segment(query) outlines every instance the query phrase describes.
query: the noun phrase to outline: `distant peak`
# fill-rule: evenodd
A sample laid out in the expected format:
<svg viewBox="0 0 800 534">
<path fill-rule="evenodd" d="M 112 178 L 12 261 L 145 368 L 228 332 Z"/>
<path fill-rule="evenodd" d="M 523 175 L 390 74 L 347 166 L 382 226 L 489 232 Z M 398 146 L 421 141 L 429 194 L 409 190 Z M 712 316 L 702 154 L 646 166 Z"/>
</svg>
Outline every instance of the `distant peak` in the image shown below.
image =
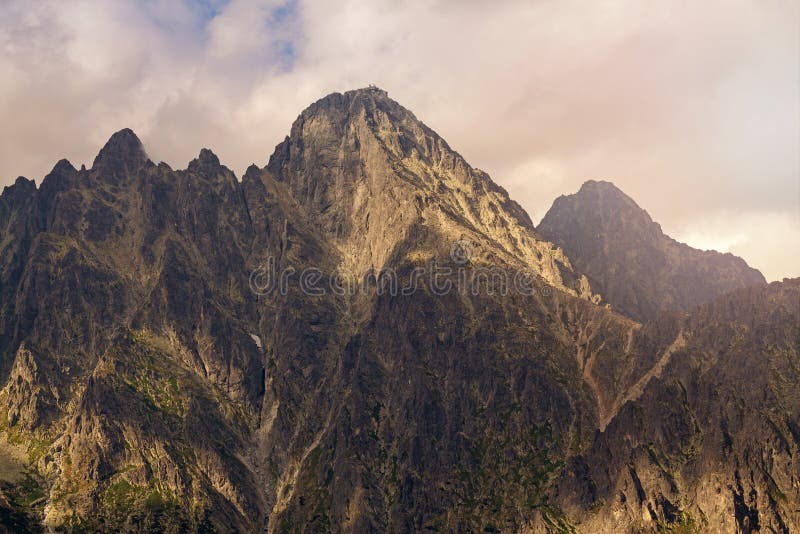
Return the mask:
<svg viewBox="0 0 800 534">
<path fill-rule="evenodd" d="M 619 193 L 624 194 L 613 182 L 602 180 L 595 180 L 591 179 L 593 180 L 588 180 L 583 183 L 579 191 L 580 192 L 603 191 L 615 192 Z"/>
<path fill-rule="evenodd" d="M 609 181 L 599 180 L 587 180 L 581 187 L 577 193 L 568 196 L 579 202 L 584 202 L 599 203 L 609 209 L 620 209 L 623 205 L 629 210 L 645 212 L 634 200 L 613 183 Z"/>
<path fill-rule="evenodd" d="M 113 134 L 101 150 L 95 159 L 92 168 L 95 169 L 102 169 L 121 170 L 134 168 L 145 163 L 149 159 L 140 140 L 131 129 L 125 128 Z"/>
</svg>

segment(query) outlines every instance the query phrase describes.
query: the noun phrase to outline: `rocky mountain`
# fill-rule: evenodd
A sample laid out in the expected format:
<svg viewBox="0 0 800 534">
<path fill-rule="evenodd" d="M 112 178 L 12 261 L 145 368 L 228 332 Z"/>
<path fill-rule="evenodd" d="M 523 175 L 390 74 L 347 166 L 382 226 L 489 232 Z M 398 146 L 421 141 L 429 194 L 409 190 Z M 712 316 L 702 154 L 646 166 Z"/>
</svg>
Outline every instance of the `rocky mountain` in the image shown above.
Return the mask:
<svg viewBox="0 0 800 534">
<path fill-rule="evenodd" d="M 277 147 L 266 168 L 267 173 L 285 186 L 304 212 L 313 214 L 317 232 L 343 254 L 343 266 L 354 275 L 381 269 L 402 259 L 402 254 L 429 256 L 431 252 L 420 243 L 416 232 L 434 229 L 449 243 L 463 241 L 469 245 L 474 261 L 493 261 L 532 269 L 550 284 L 572 294 L 592 298 L 586 279 L 576 274 L 562 252 L 537 236 L 528 214 L 482 171 L 473 168 L 440 137 L 418 120 L 411 112 L 389 99 L 384 90 L 374 89 L 331 95 L 313 104 L 293 124 L 290 135 Z M 408 241 L 408 251 L 396 248 Z"/>
<path fill-rule="evenodd" d="M 545 240 L 507 193 L 451 149 L 442 139 L 378 88 L 325 96 L 302 113 L 263 169 L 252 165 L 240 181 L 206 149 L 182 171 L 151 162 L 134 132 L 123 130 L 112 137 L 88 170 L 61 160 L 39 185 L 21 178 L 0 195 L 0 525 L 11 531 L 316 532 L 501 531 L 538 532 L 790 532 L 800 526 L 798 369 L 800 362 L 800 280 L 763 285 L 728 294 L 689 313 L 666 313 L 645 325 L 599 304 L 598 291 L 560 248 Z"/>
<path fill-rule="evenodd" d="M 585 183 L 576 194 L 558 197 L 536 230 L 541 236 L 562 248 L 578 270 L 587 276 L 593 288 L 618 311 L 639 321 L 653 320 L 662 312 L 672 310 L 688 311 L 721 295 L 739 288 L 766 283 L 763 275 L 732 254 L 698 250 L 676 241 L 663 233 L 660 226 L 629 197 L 609 182 L 591 180 Z"/>
</svg>

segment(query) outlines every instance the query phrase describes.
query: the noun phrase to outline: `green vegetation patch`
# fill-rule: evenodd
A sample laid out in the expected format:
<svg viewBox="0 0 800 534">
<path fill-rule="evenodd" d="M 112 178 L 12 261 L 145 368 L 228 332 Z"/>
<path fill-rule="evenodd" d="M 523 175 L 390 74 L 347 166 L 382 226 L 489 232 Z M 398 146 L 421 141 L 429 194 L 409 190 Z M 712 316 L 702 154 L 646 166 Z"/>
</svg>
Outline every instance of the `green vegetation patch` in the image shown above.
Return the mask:
<svg viewBox="0 0 800 534">
<path fill-rule="evenodd" d="M 143 332 L 132 332 L 129 337 L 130 344 L 124 358 L 120 359 L 118 366 L 123 382 L 137 393 L 140 398 L 152 409 L 176 417 L 185 417 L 187 409 L 187 403 L 186 394 L 181 387 L 187 380 L 181 380 L 178 374 L 185 374 L 185 371 L 176 366 L 168 355 L 169 346 L 162 343 L 157 343 L 158 339 Z"/>
</svg>

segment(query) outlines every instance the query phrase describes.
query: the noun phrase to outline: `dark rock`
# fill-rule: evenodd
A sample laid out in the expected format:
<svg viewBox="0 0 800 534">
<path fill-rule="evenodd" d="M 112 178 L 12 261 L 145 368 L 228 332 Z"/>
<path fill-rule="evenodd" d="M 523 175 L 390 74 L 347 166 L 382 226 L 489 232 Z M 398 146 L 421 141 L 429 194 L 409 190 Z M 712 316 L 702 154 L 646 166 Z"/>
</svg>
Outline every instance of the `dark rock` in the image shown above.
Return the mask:
<svg viewBox="0 0 800 534">
<path fill-rule="evenodd" d="M 136 171 L 148 162 L 148 157 L 140 140 L 132 130 L 125 128 L 113 134 L 93 162 L 91 170 L 110 178 L 119 178 Z"/>
</svg>

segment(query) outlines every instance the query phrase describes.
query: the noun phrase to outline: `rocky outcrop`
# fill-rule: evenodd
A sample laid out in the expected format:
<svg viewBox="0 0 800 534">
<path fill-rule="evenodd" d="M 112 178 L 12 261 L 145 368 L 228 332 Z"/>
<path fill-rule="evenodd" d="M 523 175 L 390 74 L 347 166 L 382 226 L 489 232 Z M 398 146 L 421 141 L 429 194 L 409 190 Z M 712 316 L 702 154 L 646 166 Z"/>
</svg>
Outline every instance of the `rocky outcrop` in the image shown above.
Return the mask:
<svg viewBox="0 0 800 534">
<path fill-rule="evenodd" d="M 564 249 L 577 271 L 586 274 L 592 287 L 618 311 L 639 321 L 653 320 L 664 311 L 687 311 L 720 295 L 738 288 L 767 283 L 760 272 L 750 267 L 740 258 L 732 255 L 694 249 L 663 234 L 660 226 L 630 198 L 608 181 L 587 181 L 576 194 L 558 197 L 537 228 L 537 233 Z"/>
<path fill-rule="evenodd" d="M 101 150 L 93 162 L 92 170 L 101 175 L 106 179 L 123 179 L 130 176 L 148 163 L 148 157 L 141 142 L 132 130 L 126 128 L 115 133 Z"/>
<path fill-rule="evenodd" d="M 540 238 L 522 209 L 483 173 L 471 167 L 438 136 L 377 88 L 327 96 L 302 113 L 265 168 L 251 166 L 240 182 L 207 148 L 182 171 L 151 162 L 132 131 L 116 133 L 88 171 L 60 161 L 39 186 L 21 180 L 0 195 L 0 312 L 0 369 L 2 373 L 0 432 L 28 452 L 26 480 L 0 486 L 0 520 L 19 529 L 230 532 L 395 531 L 645 532 L 771 528 L 779 532 L 797 529 L 797 398 L 799 282 L 791 281 L 741 291 L 690 313 L 666 313 L 646 325 L 597 304 L 597 294 L 560 248 Z M 436 284 L 418 275 L 437 268 Z"/>
</svg>

